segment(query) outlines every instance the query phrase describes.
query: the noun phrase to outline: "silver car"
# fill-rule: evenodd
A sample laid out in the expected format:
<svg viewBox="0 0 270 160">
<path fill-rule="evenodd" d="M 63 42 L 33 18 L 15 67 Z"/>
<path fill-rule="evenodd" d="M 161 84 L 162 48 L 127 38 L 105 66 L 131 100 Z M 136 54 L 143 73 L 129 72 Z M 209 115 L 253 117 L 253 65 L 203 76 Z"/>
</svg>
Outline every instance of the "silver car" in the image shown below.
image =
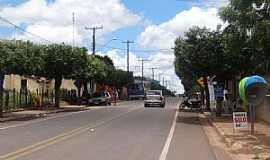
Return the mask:
<svg viewBox="0 0 270 160">
<path fill-rule="evenodd" d="M 162 94 L 162 91 L 160 90 L 150 90 L 146 92 L 146 96 L 144 102 L 144 107 L 148 107 L 152 106 L 163 107 L 164 109 L 165 105 L 165 99 Z"/>
<path fill-rule="evenodd" d="M 101 105 L 99 104 L 111 105 L 111 97 L 109 93 L 105 91 L 103 92 L 97 92 L 92 95 L 92 99 L 91 97 L 88 101 L 88 104 L 93 105 Z"/>
</svg>

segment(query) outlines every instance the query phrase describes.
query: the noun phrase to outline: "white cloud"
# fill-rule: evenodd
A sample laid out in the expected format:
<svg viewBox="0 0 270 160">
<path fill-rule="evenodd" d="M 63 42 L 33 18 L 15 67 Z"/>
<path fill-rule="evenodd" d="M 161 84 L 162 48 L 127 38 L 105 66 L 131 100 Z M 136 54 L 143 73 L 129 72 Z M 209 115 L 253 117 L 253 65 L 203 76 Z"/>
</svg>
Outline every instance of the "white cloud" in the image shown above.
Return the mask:
<svg viewBox="0 0 270 160">
<path fill-rule="evenodd" d="M 206 27 L 212 29 L 216 29 L 217 24 L 222 24 L 222 21 L 217 15 L 218 10 L 214 8 L 207 9 L 203 9 L 195 7 L 194 7 L 189 10 L 186 10 L 179 13 L 172 19 L 168 21 L 158 25 L 153 25 L 146 27 L 146 29 L 140 35 L 138 41 L 140 44 L 140 46 L 146 48 L 146 47 L 161 48 L 169 48 L 173 47 L 174 43 L 174 40 L 179 36 L 183 36 L 184 32 L 188 31 L 189 28 L 193 26 Z"/>
<path fill-rule="evenodd" d="M 175 74 L 174 67 L 174 62 L 175 56 L 172 54 L 168 54 L 160 52 L 159 53 L 153 54 L 150 55 L 149 58 L 151 60 L 150 65 L 153 67 L 157 67 L 156 79 L 159 79 L 158 73 L 163 75 L 161 77 L 166 77 L 165 78 L 166 81 L 167 79 L 169 83 L 169 87 L 171 87 L 171 89 L 176 88 L 178 92 L 182 93 L 184 90 L 180 80 L 179 79 Z M 162 78 L 161 79 L 161 83 L 162 82 Z"/>
<path fill-rule="evenodd" d="M 163 79 L 163 78 L 169 82 L 169 87 L 172 89 L 177 89 L 178 92 L 181 93 L 184 91 L 183 87 L 181 84 L 181 82 L 177 76 L 175 75 L 173 67 L 174 56 L 173 54 L 169 55 L 162 53 L 159 53 L 155 54 L 151 54 L 148 59 L 152 61 L 150 61 L 145 63 L 144 66 L 144 76 L 147 77 L 151 78 L 152 77 L 152 73 L 150 68 L 155 67 L 159 68 L 155 71 L 155 80 L 159 80 L 159 74 L 161 74 L 161 84 Z M 126 54 L 118 50 L 112 50 L 105 53 L 98 53 L 96 54 L 102 55 L 106 55 L 110 57 L 113 61 L 116 67 L 120 69 L 126 70 L 127 58 Z M 141 76 L 141 64 L 138 60 L 142 59 L 141 58 L 131 52 L 130 55 L 130 70 L 133 71 L 135 76 Z"/>
<path fill-rule="evenodd" d="M 228 4 L 229 2 L 229 0 L 198 0 L 196 1 L 189 1 L 193 6 L 197 6 L 201 8 L 208 8 L 212 7 L 219 8 Z"/>
<path fill-rule="evenodd" d="M 217 15 L 218 9 L 214 8 L 203 9 L 196 7 L 194 7 L 189 10 L 186 10 L 179 13 L 176 16 L 170 20 L 162 23 L 158 25 L 151 25 L 145 28 L 145 29 L 139 36 L 138 41 L 140 46 L 144 48 L 156 48 L 156 49 L 160 48 L 165 49 L 165 48 L 169 49 L 173 47 L 175 39 L 180 36 L 184 36 L 184 33 L 190 28 L 194 26 L 205 27 L 215 30 L 218 24 L 223 24 L 221 20 Z M 163 72 L 166 77 L 166 79 L 170 81 L 172 86 L 177 88 L 181 88 L 181 92 L 183 91 L 183 87 L 178 77 L 176 76 L 174 68 L 174 56 L 173 52 L 158 52 L 150 55 L 151 63 L 152 66 L 157 66 L 161 72 Z"/>
<path fill-rule="evenodd" d="M 29 0 L 17 6 L 11 6 L 3 7 L 0 12 L 1 16 L 5 17 L 19 25 L 22 24 L 27 24 L 26 30 L 33 33 L 40 35 L 49 39 L 50 40 L 60 42 L 58 41 L 71 42 L 72 40 L 72 14 L 74 11 L 76 18 L 76 39 L 80 42 L 83 40 L 84 36 L 90 37 L 89 32 L 85 30 L 85 26 L 92 27 L 90 26 L 102 24 L 104 27 L 102 31 L 98 32 L 98 35 L 103 35 L 124 27 L 137 24 L 142 19 L 137 15 L 128 10 L 119 0 L 108 0 L 104 1 L 96 0 L 55 0 L 54 2 L 48 3 L 44 0 Z"/>
</svg>

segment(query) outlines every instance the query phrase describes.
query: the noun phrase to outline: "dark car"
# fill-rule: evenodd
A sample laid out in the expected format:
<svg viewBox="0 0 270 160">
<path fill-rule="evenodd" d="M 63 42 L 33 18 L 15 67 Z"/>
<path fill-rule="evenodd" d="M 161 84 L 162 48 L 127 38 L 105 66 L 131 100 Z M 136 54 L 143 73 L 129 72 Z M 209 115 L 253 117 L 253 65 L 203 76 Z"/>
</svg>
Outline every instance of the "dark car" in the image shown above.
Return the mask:
<svg viewBox="0 0 270 160">
<path fill-rule="evenodd" d="M 93 105 L 100 105 L 102 104 L 107 105 L 111 105 L 111 97 L 109 93 L 109 92 L 104 91 L 102 92 L 97 92 L 93 93 L 93 94 L 89 100 L 88 99 L 88 104 Z"/>
</svg>

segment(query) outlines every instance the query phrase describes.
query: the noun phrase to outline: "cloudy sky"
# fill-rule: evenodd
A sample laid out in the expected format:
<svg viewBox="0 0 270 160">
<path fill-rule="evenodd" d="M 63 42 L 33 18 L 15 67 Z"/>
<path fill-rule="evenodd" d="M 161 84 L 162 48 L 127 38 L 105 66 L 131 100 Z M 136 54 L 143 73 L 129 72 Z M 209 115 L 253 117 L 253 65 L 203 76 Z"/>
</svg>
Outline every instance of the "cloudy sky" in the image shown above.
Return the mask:
<svg viewBox="0 0 270 160">
<path fill-rule="evenodd" d="M 103 29 L 97 31 L 97 50 L 98 54 L 111 56 L 117 68 L 126 69 L 126 46 L 121 41 L 131 40 L 135 42 L 130 47 L 130 70 L 134 71 L 135 75 L 141 75 L 140 62 L 137 60 L 144 59 L 151 60 L 145 63 L 145 75 L 151 77 L 151 67 L 157 67 L 155 79 L 164 78 L 169 81 L 170 87 L 177 90 L 179 92 L 183 92 L 183 88 L 181 82 L 175 74 L 173 65 L 174 57 L 173 50 L 175 37 L 182 36 L 191 26 L 205 26 L 215 30 L 217 25 L 222 23 L 217 14 L 219 7 L 226 5 L 227 0 L 0 0 L 0 16 L 23 28 L 27 31 L 36 35 L 34 36 L 20 31 L 0 19 L 0 39 L 27 39 L 41 43 L 44 42 L 44 39 L 57 43 L 63 42 L 72 44 L 73 40 L 73 34 L 72 13 L 75 13 L 75 45 L 80 46 L 84 46 L 91 49 L 91 32 L 84 27 L 89 27 L 102 25 Z M 111 41 L 114 37 L 118 40 Z"/>
</svg>

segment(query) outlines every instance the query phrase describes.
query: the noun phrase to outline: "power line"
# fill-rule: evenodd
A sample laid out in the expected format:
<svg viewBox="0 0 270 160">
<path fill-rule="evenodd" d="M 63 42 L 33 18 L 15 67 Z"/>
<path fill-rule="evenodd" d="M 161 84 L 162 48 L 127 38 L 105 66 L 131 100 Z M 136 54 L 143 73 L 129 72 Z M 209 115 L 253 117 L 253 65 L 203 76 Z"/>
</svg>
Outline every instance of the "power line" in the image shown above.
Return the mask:
<svg viewBox="0 0 270 160">
<path fill-rule="evenodd" d="M 15 30 L 19 30 L 32 36 L 36 37 L 49 43 L 55 43 L 51 41 L 44 38 L 40 36 L 30 32 L 18 26 L 7 19 L 1 16 L 0 15 L 0 20 L 9 24 L 13 26 L 14 28 L 15 26 Z"/>
<path fill-rule="evenodd" d="M 146 50 L 130 50 L 128 51 L 135 52 L 142 52 L 140 53 L 149 52 L 171 52 L 171 48 L 166 48 L 168 49 L 160 49 Z M 107 46 L 106 48 L 114 49 L 121 50 L 127 50 L 125 48 L 121 48 L 117 47 Z"/>
</svg>

